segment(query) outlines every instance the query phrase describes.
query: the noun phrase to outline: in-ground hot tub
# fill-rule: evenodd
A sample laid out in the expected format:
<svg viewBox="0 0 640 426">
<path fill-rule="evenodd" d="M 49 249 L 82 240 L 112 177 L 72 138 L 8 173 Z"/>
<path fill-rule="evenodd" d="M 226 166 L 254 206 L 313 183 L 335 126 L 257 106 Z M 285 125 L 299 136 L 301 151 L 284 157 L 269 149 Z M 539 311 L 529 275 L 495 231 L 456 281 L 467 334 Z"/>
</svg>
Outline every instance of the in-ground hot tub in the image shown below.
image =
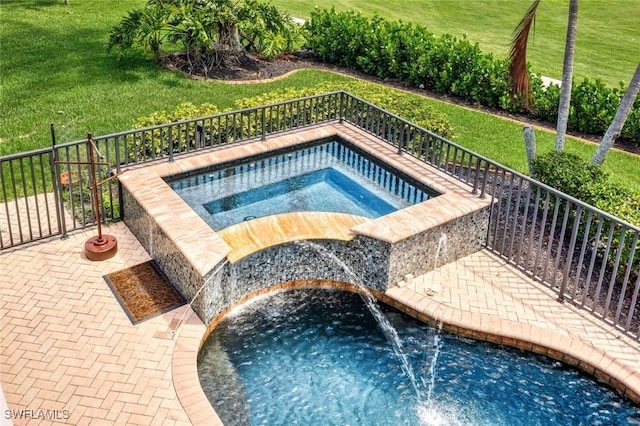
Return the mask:
<svg viewBox="0 0 640 426">
<path fill-rule="evenodd" d="M 472 195 L 469 187 L 411 156 L 398 154 L 396 148 L 348 124 L 331 123 L 270 137 L 265 141 L 253 140 L 216 147 L 181 157 L 174 162 L 160 162 L 132 167 L 119 177 L 123 190 L 123 214 L 125 222 L 170 279 L 190 301 L 203 286 L 204 290 L 193 307 L 205 324 L 246 295 L 283 282 L 319 279 L 352 282 L 357 279 L 373 289 L 382 292 L 394 285 L 406 274 L 421 274 L 433 269 L 437 243 L 443 233 L 447 234 L 449 262 L 479 250 L 484 242 L 488 221 L 490 201 Z M 438 195 L 375 217 L 345 212 L 295 211 L 262 216 L 248 214 L 241 217 L 251 219 L 226 226 L 212 227 L 171 188 L 170 182 L 222 170 L 234 170 L 267 158 L 301 151 L 299 147 L 308 147 L 338 139 L 361 157 L 390 172 L 394 179 L 398 178 L 423 192 Z M 243 191 L 223 195 L 229 203 Z M 202 204 L 216 203 L 213 198 Z"/>
<path fill-rule="evenodd" d="M 245 158 L 241 164 L 207 168 L 167 178 L 167 182 L 198 215 L 216 231 L 246 221 L 277 214 L 296 212 L 326 212 L 350 214 L 375 219 L 441 194 L 398 170 L 394 170 L 341 139 L 328 141 L 316 141 L 298 146 L 294 152 L 289 150 L 271 155 Z"/>
</svg>

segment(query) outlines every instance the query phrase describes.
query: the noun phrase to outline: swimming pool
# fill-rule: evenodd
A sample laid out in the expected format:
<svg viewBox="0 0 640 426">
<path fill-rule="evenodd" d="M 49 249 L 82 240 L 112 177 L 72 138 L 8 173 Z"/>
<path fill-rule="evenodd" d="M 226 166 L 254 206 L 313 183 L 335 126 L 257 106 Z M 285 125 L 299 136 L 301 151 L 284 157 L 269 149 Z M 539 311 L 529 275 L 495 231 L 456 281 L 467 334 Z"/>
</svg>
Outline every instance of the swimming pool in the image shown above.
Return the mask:
<svg viewBox="0 0 640 426">
<path fill-rule="evenodd" d="M 253 300 L 236 309 L 215 329 L 202 348 L 198 362 L 200 381 L 211 403 L 225 425 L 248 424 L 281 424 L 436 425 L 545 425 L 549 424 L 638 425 L 640 410 L 578 371 L 542 356 L 443 334 L 391 308 L 383 308 L 398 334 L 417 380 L 417 389 L 412 386 L 386 338 L 358 295 L 330 289 L 307 289 L 276 292 Z"/>
<path fill-rule="evenodd" d="M 310 211 L 345 213 L 371 218 L 377 218 L 438 195 L 435 191 L 350 146 L 346 142 L 337 140 L 327 143 L 318 143 L 290 152 L 281 153 L 265 158 L 249 159 L 238 165 L 205 171 L 169 182 L 171 188 L 216 231 L 247 220 L 282 213 Z"/>
</svg>

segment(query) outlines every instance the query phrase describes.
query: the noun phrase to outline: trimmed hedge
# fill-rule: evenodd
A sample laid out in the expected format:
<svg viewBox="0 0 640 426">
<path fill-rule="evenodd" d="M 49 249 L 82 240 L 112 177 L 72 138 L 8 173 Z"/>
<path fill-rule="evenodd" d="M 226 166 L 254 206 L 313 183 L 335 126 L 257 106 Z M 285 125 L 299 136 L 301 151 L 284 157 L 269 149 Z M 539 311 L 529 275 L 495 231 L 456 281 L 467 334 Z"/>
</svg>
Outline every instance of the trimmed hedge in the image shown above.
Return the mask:
<svg viewBox="0 0 640 426">
<path fill-rule="evenodd" d="M 354 11 L 338 12 L 333 9 L 315 9 L 305 26 L 308 31 L 307 47 L 311 49 L 324 61 L 359 70 L 378 77 L 397 79 L 425 89 L 462 98 L 470 102 L 511 112 L 528 112 L 539 118 L 556 122 L 559 93 L 558 86 L 554 85 L 544 88 L 539 76 L 531 74 L 535 105 L 531 111 L 526 111 L 518 99 L 512 99 L 508 89 L 508 62 L 481 51 L 477 43 L 472 43 L 465 38 L 458 38 L 448 35 L 437 37 L 424 26 L 401 22 L 389 22 L 377 16 L 369 19 Z M 587 78 L 572 87 L 572 102 L 569 120 L 569 129 L 596 135 L 604 134 L 615 114 L 618 105 L 625 91 L 623 83 L 619 88 L 608 88 L 599 80 L 593 81 Z M 640 142 L 640 99 L 638 99 L 621 133 L 621 137 Z"/>
<path fill-rule="evenodd" d="M 233 110 L 256 107 L 339 90 L 345 90 L 420 126 L 444 137 L 451 138 L 452 129 L 447 117 L 435 111 L 418 96 L 398 91 L 391 91 L 381 86 L 361 81 L 355 81 L 347 84 L 323 83 L 313 87 L 299 90 L 289 89 L 277 90 L 253 97 L 236 101 L 233 109 L 221 111 L 214 105 L 206 103 L 198 107 L 189 103 L 182 103 L 173 111 L 157 111 L 148 116 L 138 118 L 133 125 L 137 129 L 156 126 L 169 123 L 209 116 Z M 129 135 L 126 139 L 127 149 L 130 160 L 157 158 L 168 154 L 171 139 L 175 152 L 183 152 L 195 148 L 199 137 L 217 143 L 231 142 L 242 135 L 255 134 L 256 121 L 248 121 L 232 114 L 221 121 L 213 120 L 206 121 L 202 135 L 196 135 L 196 125 L 184 126 L 172 134 L 167 133 L 166 129 L 157 128 Z M 295 121 L 297 115 L 311 117 L 314 111 L 302 111 L 306 106 L 295 105 L 282 112 L 278 117 L 282 125 L 275 124 L 276 128 L 285 127 L 284 123 Z"/>
<path fill-rule="evenodd" d="M 378 85 L 361 81 L 354 81 L 346 84 L 330 83 L 322 83 L 310 88 L 296 90 L 292 89 L 283 89 L 270 92 L 247 99 L 236 101 L 236 107 L 241 109 L 253 107 L 340 90 L 344 90 L 426 129 L 445 138 L 452 138 L 453 130 L 447 116 L 437 112 L 415 95 L 398 91 L 391 91 Z"/>
</svg>

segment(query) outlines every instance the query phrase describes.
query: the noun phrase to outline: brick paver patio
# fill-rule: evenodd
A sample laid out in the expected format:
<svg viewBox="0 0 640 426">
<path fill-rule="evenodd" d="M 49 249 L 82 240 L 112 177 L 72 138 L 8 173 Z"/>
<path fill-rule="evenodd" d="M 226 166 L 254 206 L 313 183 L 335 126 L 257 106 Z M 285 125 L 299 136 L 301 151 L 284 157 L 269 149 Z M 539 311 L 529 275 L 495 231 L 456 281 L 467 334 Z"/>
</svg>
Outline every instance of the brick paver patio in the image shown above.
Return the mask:
<svg viewBox="0 0 640 426">
<path fill-rule="evenodd" d="M 103 278 L 105 274 L 146 261 L 150 258 L 122 222 L 104 228 L 104 232 L 116 236 L 120 249 L 114 258 L 101 262 L 91 262 L 83 257 L 83 243 L 93 232 L 77 232 L 64 240 L 57 238 L 0 252 L 0 381 L 14 424 L 71 424 L 166 425 L 209 424 L 218 422 L 204 397 L 195 373 L 195 358 L 205 327 L 194 315 L 187 315 L 188 321 L 178 329 L 175 339 L 170 332 L 187 308 L 183 307 L 134 326 L 122 310 Z M 469 332 L 478 333 L 478 337 L 510 343 L 507 339 L 514 339 L 535 350 L 542 346 L 556 348 L 594 363 L 599 369 L 613 372 L 636 392 L 640 391 L 640 344 L 607 327 L 595 318 L 567 304 L 562 305 L 546 290 L 490 253 L 481 251 L 416 279 L 407 287 L 390 289 L 385 296 L 392 300 L 402 300 L 407 306 Z M 5 410 L 0 415 L 0 424 L 8 422 Z M 40 419 L 16 419 L 17 414 Z"/>
</svg>

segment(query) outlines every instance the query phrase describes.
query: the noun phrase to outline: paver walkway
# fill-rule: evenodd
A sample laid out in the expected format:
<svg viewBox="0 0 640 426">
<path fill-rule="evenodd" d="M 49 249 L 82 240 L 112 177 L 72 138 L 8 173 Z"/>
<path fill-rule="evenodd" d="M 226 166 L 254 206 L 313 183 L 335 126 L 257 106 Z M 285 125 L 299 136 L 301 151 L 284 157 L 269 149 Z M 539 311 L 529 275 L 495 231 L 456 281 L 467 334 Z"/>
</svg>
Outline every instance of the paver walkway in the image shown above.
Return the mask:
<svg viewBox="0 0 640 426">
<path fill-rule="evenodd" d="M 449 325 L 448 329 L 475 338 L 518 347 L 551 356 L 577 366 L 628 393 L 632 399 L 637 400 L 640 393 L 640 343 L 609 326 L 588 312 L 568 303 L 561 304 L 557 300 L 557 293 L 533 281 L 502 259 L 485 249 L 417 278 L 405 287 L 393 287 L 387 291 L 386 296 L 431 318 Z"/>
<path fill-rule="evenodd" d="M 91 262 L 83 256 L 83 242 L 95 234 L 91 232 L 75 233 L 66 240 L 56 238 L 0 253 L 0 380 L 10 410 L 19 410 L 13 417 L 14 424 L 124 424 L 156 425 L 191 424 L 177 397 L 172 382 L 171 365 L 175 341 L 153 337 L 157 331 L 166 331 L 175 311 L 133 326 L 103 279 L 104 275 L 148 260 L 149 256 L 123 224 L 119 223 L 103 228 L 103 232 L 117 237 L 119 249 L 116 257 L 102 262 Z M 33 417 L 58 416 L 51 420 L 15 419 L 20 416 Z M 0 417 L 6 421 L 4 411 Z"/>
<path fill-rule="evenodd" d="M 181 337 L 170 339 L 167 332 L 184 313 L 184 307 L 133 326 L 119 305 L 103 278 L 105 274 L 146 261 L 150 258 L 122 222 L 104 228 L 104 232 L 118 238 L 119 252 L 114 258 L 101 262 L 91 262 L 82 255 L 84 241 L 95 234 L 91 232 L 78 232 L 63 241 L 59 238 L 27 245 L 0 253 L 0 381 L 14 424 L 75 424 L 182 425 L 207 423 L 194 407 L 202 403 L 203 394 L 193 374 L 181 376 L 176 370 L 176 365 L 195 364 L 198 338 L 204 327 L 194 315 L 188 321 L 198 327 L 180 330 Z M 569 343 L 576 341 L 614 357 L 626 370 L 631 381 L 640 378 L 640 344 L 607 328 L 589 314 L 580 313 L 568 304 L 561 305 L 545 290 L 485 250 L 416 279 L 410 286 L 388 290 L 388 298 L 406 299 L 406 304 L 455 324 L 484 324 L 487 328 L 509 334 L 514 327 L 555 331 L 547 336 L 559 345 L 565 341 L 552 336 L 565 336 Z M 5 410 L 0 415 L 0 424 L 8 422 Z M 186 342 L 194 346 L 186 351 L 181 346 Z M 434 288 L 438 292 L 427 296 L 427 288 Z M 18 420 L 17 416 L 42 418 Z M 536 338 L 543 344 L 545 334 Z"/>
</svg>

